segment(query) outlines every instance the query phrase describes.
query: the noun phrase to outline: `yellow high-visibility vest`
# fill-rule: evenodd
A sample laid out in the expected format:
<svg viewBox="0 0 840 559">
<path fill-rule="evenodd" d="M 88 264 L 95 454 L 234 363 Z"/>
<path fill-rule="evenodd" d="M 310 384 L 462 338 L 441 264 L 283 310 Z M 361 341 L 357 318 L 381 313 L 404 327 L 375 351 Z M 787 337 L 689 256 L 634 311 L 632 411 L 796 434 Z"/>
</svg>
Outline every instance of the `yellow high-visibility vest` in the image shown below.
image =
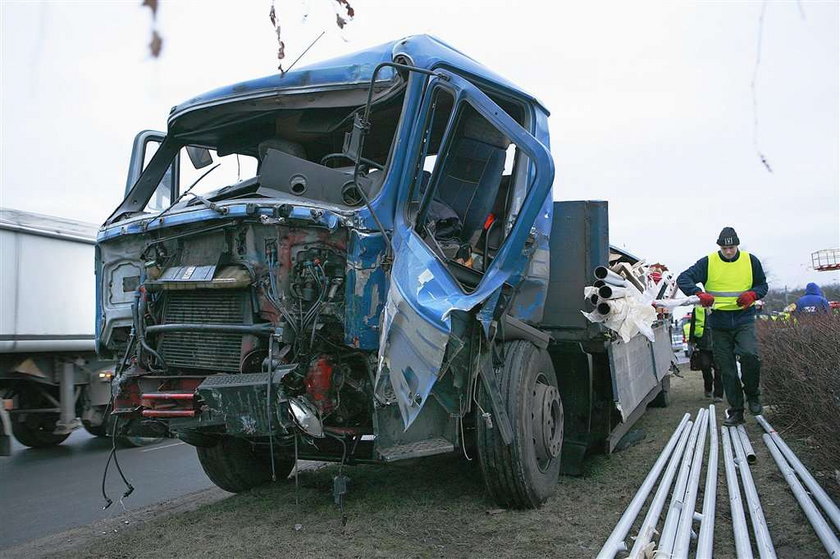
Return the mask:
<svg viewBox="0 0 840 559">
<path fill-rule="evenodd" d="M 707 292 L 715 297 L 713 310 L 731 311 L 740 309 L 736 302 L 738 297 L 743 293 L 751 289 L 753 285 L 752 268 L 750 255 L 745 251 L 740 251 L 738 258 L 732 262 L 725 262 L 718 251 L 708 256 L 708 278 L 704 285 Z"/>
<path fill-rule="evenodd" d="M 704 333 L 705 320 L 707 311 L 705 308 L 695 306 L 693 310 L 693 317 L 694 327 L 693 336 L 698 339 L 702 338 Z"/>
</svg>

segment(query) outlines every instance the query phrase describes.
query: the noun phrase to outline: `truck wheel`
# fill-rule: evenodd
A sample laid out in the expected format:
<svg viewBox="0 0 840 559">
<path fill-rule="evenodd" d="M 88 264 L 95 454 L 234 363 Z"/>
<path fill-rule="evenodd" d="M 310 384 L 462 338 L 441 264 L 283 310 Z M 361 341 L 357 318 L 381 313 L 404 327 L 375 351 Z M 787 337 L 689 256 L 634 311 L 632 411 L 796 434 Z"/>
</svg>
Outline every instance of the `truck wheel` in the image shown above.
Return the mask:
<svg viewBox="0 0 840 559">
<path fill-rule="evenodd" d="M 97 437 L 106 437 L 110 435 L 107 431 L 107 425 L 104 423 L 100 425 L 94 426 L 90 421 L 83 420 L 82 424 L 85 430 L 90 434 Z"/>
<path fill-rule="evenodd" d="M 495 421 L 491 428 L 481 417 L 477 418 L 477 448 L 485 484 L 493 500 L 501 506 L 521 509 L 538 507 L 552 495 L 556 487 L 560 469 L 560 455 L 563 439 L 564 417 L 554 369 L 548 353 L 525 341 L 515 341 L 505 345 L 505 363 L 496 378 L 499 385 L 514 434 L 510 445 L 505 445 Z M 481 408 L 486 411 L 492 410 L 489 397 L 482 387 L 480 394 Z"/>
<path fill-rule="evenodd" d="M 223 436 L 215 446 L 207 447 L 196 447 L 198 458 L 205 472 L 212 482 L 220 488 L 233 493 L 239 493 L 271 481 L 271 470 L 270 457 L 255 453 L 250 442 L 244 439 L 227 436 Z M 294 466 L 294 459 L 279 457 L 274 460 L 277 479 L 286 479 Z"/>
<path fill-rule="evenodd" d="M 34 448 L 44 448 L 58 445 L 68 438 L 69 434 L 57 435 L 53 433 L 58 418 L 39 414 L 27 414 L 25 418 L 21 420 L 17 420 L 12 423 L 12 430 L 15 437 L 20 443 L 26 446 Z"/>
</svg>

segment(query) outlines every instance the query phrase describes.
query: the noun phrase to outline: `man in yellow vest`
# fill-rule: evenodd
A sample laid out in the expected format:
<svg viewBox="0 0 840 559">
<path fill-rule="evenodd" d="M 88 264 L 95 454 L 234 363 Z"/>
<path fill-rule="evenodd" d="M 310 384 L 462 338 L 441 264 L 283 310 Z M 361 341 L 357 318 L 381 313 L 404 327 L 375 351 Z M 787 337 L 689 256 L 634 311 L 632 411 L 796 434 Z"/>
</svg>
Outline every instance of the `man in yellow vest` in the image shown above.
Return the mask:
<svg viewBox="0 0 840 559">
<path fill-rule="evenodd" d="M 739 249 L 739 239 L 733 227 L 724 227 L 717 241 L 720 250 L 700 259 L 677 277 L 677 285 L 687 295 L 697 295 L 703 307 L 712 307 L 706 327 L 711 328 L 714 360 L 721 370 L 725 393 L 730 406 L 724 424 L 730 426 L 744 423 L 744 397 L 745 393 L 751 414 L 760 415 L 762 410 L 760 395 L 760 366 L 755 329 L 756 312 L 753 304 L 767 294 L 768 287 L 762 265 L 757 257 Z M 740 357 L 741 375 L 739 379 L 736 356 Z M 703 284 L 704 289 L 698 288 L 697 283 Z"/>
</svg>

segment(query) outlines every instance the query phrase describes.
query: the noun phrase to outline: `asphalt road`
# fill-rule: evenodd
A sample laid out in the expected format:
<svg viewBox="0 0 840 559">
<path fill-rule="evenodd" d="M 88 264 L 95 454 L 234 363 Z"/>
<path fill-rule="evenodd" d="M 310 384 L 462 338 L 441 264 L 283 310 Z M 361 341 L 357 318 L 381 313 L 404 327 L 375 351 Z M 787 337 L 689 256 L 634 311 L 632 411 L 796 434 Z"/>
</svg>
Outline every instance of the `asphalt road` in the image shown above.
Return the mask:
<svg viewBox="0 0 840 559">
<path fill-rule="evenodd" d="M 12 456 L 0 458 L 0 550 L 38 538 L 115 516 L 213 486 L 199 464 L 194 448 L 175 439 L 166 439 L 161 443 L 139 448 L 118 448 L 118 457 L 123 471 L 136 490 L 120 504 L 119 499 L 126 489 L 112 463 L 105 489 L 114 502 L 107 510 L 101 510 L 105 503 L 101 493 L 102 475 L 111 446 L 110 439 L 93 437 L 83 430 L 77 430 L 59 446 L 46 449 L 31 449 L 12 441 Z"/>
</svg>

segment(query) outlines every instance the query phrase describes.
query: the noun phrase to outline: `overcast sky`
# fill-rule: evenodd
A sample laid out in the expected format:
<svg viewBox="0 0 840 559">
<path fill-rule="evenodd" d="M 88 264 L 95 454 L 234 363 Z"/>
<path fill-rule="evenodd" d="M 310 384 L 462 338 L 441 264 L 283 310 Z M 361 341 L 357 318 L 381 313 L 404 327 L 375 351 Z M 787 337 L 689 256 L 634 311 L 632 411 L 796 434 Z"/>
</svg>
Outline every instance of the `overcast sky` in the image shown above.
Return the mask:
<svg viewBox="0 0 840 559">
<path fill-rule="evenodd" d="M 332 0 L 276 0 L 289 63 L 325 28 L 328 32 L 299 63 L 312 62 L 412 34 L 432 33 L 540 97 L 550 110 L 552 147 L 557 169 L 555 199 L 604 199 L 610 202 L 611 242 L 678 272 L 714 249 L 720 228 L 734 225 L 745 249 L 761 257 L 773 288 L 840 281 L 840 274 L 810 271 L 810 254 L 815 250 L 840 247 L 840 51 L 838 2 L 591 2 L 351 0 L 357 16 L 344 32 L 337 31 Z M 271 0 L 226 2 L 161 0 L 156 25 L 165 42 L 159 60 L 147 54 L 153 21 L 139 0 L 88 2 L 0 2 L 2 18 L 0 157 L 0 206 L 101 223 L 121 200 L 132 139 L 141 128 L 163 129 L 169 109 L 197 93 L 276 72 L 276 37 L 268 19 Z M 765 5 L 759 64 L 756 71 L 760 16 Z M 769 173 L 758 158 L 755 141 L 774 172 Z M 751 83 L 755 74 L 757 133 Z"/>
</svg>

